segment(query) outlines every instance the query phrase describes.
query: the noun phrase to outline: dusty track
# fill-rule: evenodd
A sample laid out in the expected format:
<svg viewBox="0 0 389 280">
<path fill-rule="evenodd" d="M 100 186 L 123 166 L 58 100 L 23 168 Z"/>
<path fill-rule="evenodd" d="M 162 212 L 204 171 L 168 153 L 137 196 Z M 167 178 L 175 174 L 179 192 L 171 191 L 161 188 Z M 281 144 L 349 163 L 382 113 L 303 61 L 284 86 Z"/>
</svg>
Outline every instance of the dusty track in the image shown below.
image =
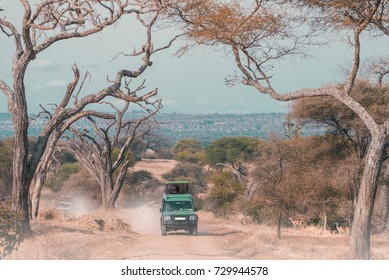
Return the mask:
<svg viewBox="0 0 389 280">
<path fill-rule="evenodd" d="M 113 213 L 97 213 L 81 217 L 64 219 L 61 217 L 48 221 L 37 222 L 33 224 L 34 237 L 23 242 L 7 259 L 236 259 L 228 248 L 224 247 L 225 238 L 241 234 L 240 231 L 229 229 L 219 225 L 212 224 L 211 220 L 206 218 L 207 214 L 200 213 L 199 236 L 191 236 L 183 231 L 171 233 L 167 236 L 161 236 L 159 226 L 158 207 L 139 207 L 132 210 L 118 210 Z M 95 220 L 103 219 L 106 227 L 101 231 Z M 125 221 L 124 225 L 132 224 L 129 228 L 116 221 Z"/>
<path fill-rule="evenodd" d="M 198 236 L 190 236 L 184 231 L 180 231 L 169 233 L 168 236 L 161 236 L 159 226 L 159 218 L 157 208 L 153 207 L 145 211 L 143 207 L 132 212 L 132 223 L 134 231 L 138 232 L 140 235 L 135 245 L 128 254 L 128 259 L 233 259 L 235 258 L 228 249 L 223 246 L 223 242 L 225 241 L 227 236 L 239 235 L 239 231 L 229 229 L 213 223 L 211 219 L 204 213 L 199 213 L 199 231 Z"/>
</svg>

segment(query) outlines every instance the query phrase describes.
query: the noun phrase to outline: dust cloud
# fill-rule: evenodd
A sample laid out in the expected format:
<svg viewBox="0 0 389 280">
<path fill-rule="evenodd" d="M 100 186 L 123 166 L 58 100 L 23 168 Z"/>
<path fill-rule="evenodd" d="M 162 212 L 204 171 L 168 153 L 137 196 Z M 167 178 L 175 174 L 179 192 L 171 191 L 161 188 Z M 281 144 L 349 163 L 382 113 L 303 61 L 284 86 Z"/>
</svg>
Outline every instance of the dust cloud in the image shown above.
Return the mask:
<svg viewBox="0 0 389 280">
<path fill-rule="evenodd" d="M 156 235 L 160 235 L 160 224 L 159 217 L 160 219 L 159 205 L 152 203 L 148 203 L 139 206 L 126 209 L 129 213 L 129 222 L 134 232 L 141 234 Z"/>
</svg>

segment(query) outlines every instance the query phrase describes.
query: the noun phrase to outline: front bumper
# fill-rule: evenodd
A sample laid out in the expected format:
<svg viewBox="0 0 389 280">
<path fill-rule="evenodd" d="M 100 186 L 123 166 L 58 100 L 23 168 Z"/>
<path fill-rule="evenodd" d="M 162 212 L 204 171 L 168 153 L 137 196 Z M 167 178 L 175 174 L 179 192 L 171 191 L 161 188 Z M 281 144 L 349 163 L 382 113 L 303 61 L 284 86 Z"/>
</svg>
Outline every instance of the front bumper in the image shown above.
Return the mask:
<svg viewBox="0 0 389 280">
<path fill-rule="evenodd" d="M 198 219 L 196 215 L 195 219 L 190 219 L 189 216 L 170 216 L 170 220 L 166 220 L 162 217 L 161 221 L 162 225 L 166 227 L 167 230 L 187 230 L 191 228 L 194 228 L 197 224 Z"/>
</svg>

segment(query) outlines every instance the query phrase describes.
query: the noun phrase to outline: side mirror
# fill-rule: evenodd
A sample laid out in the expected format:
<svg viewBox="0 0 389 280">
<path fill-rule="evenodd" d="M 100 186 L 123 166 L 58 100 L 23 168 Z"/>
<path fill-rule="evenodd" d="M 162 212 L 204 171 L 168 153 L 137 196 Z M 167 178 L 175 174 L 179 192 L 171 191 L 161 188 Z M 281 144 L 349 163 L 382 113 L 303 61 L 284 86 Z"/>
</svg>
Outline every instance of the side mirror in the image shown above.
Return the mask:
<svg viewBox="0 0 389 280">
<path fill-rule="evenodd" d="M 159 208 L 159 211 L 162 212 L 162 208 Z"/>
<path fill-rule="evenodd" d="M 194 211 L 197 212 L 198 210 L 197 206 L 196 208 L 195 206 Z"/>
</svg>

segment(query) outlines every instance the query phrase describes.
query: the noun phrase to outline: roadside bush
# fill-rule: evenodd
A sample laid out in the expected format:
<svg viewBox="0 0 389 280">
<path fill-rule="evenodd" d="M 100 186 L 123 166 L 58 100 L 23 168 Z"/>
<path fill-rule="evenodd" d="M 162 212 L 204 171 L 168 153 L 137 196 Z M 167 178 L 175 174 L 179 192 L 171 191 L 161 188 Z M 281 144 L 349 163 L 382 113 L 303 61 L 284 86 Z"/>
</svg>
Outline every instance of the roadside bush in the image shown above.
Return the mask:
<svg viewBox="0 0 389 280">
<path fill-rule="evenodd" d="M 128 195 L 129 195 L 133 198 L 139 199 L 144 197 L 146 193 L 150 192 L 153 188 L 154 184 L 151 184 L 151 180 L 153 179 L 152 175 L 149 171 L 143 170 L 138 170 L 140 171 L 136 171 L 129 173 L 126 177 L 125 182 L 128 187 Z"/>
<path fill-rule="evenodd" d="M 205 200 L 197 195 L 195 195 L 193 196 L 193 200 L 194 206 L 198 209 L 196 210 L 201 210 L 205 208 L 205 204 L 206 204 Z"/>
<path fill-rule="evenodd" d="M 57 160 L 62 164 L 67 163 L 73 163 L 77 162 L 77 160 L 75 156 L 70 152 L 66 150 L 61 150 L 60 152 L 56 152 L 55 157 L 56 155 Z"/>
<path fill-rule="evenodd" d="M 241 183 L 237 182 L 233 174 L 230 172 L 223 171 L 225 172 L 217 172 L 211 175 L 210 180 L 213 185 L 208 195 L 207 202 L 209 206 L 211 211 L 218 215 L 227 216 L 231 214 L 239 197 L 244 191 L 244 187 Z"/>
<path fill-rule="evenodd" d="M 43 219 L 47 221 L 50 220 L 54 220 L 56 216 L 56 212 L 55 214 L 54 211 L 50 210 L 46 210 L 48 211 L 42 211 L 44 212 L 40 213 L 40 215 Z"/>
<path fill-rule="evenodd" d="M 0 141 L 0 199 L 3 197 L 7 197 L 11 195 L 12 181 L 12 160 L 13 140 L 11 139 L 7 139 L 3 141 Z"/>
<path fill-rule="evenodd" d="M 46 186 L 54 191 L 60 191 L 64 183 L 71 175 L 79 172 L 80 170 L 80 165 L 77 161 L 73 163 L 66 163 L 61 166 L 57 173 L 52 176 L 50 176 L 46 182 Z"/>
<path fill-rule="evenodd" d="M 244 214 L 249 217 L 252 221 L 259 224 L 263 223 L 268 224 L 268 223 L 272 223 L 274 218 L 273 209 L 269 207 L 261 200 L 256 198 L 251 200 L 245 204 L 244 210 Z"/>
<path fill-rule="evenodd" d="M 129 172 L 126 177 L 124 182 L 123 187 L 120 193 L 117 201 L 117 205 L 121 207 L 128 207 L 129 205 L 136 206 L 143 203 L 157 200 L 159 201 L 161 195 L 159 191 L 161 184 L 156 178 L 154 178 L 150 172 L 146 170 L 139 170 L 137 171 Z"/>
</svg>

